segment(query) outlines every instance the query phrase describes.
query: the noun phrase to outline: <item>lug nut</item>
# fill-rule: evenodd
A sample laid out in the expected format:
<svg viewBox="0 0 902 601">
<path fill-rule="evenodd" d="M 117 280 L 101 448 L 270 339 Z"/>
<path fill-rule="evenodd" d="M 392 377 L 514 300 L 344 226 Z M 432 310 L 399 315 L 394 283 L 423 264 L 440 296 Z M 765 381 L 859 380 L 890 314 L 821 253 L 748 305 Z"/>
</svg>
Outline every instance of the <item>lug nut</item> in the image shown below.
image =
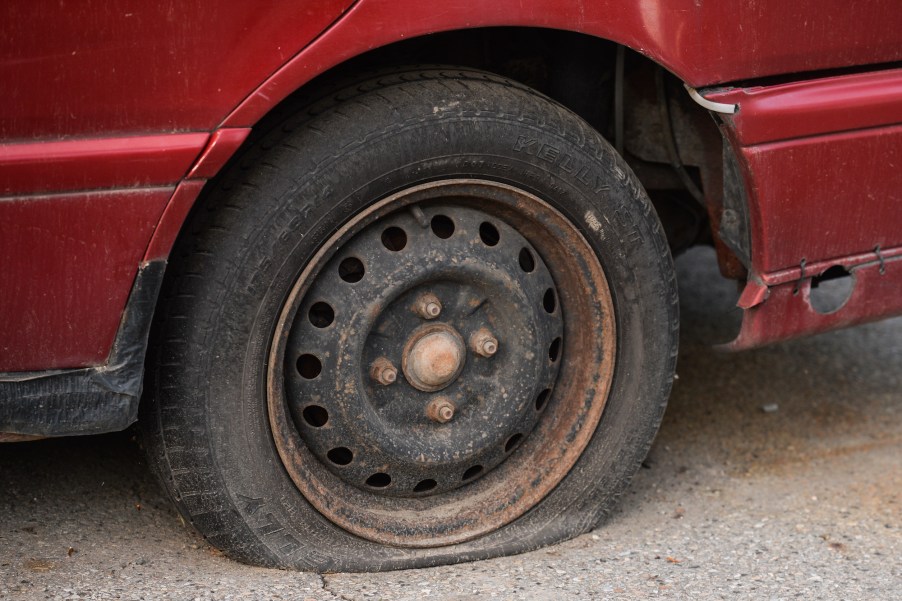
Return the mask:
<svg viewBox="0 0 902 601">
<path fill-rule="evenodd" d="M 428 417 L 434 421 L 441 423 L 445 423 L 451 420 L 455 413 L 456 408 L 452 401 L 445 397 L 439 397 L 434 399 L 428 404 L 426 412 Z"/>
<path fill-rule="evenodd" d="M 380 357 L 374 361 L 371 367 L 370 373 L 373 379 L 383 386 L 387 386 L 393 384 L 397 379 L 397 369 L 391 362 L 391 361 L 384 357 Z"/>
<path fill-rule="evenodd" d="M 482 328 L 471 336 L 470 343 L 471 349 L 477 354 L 484 357 L 490 357 L 497 353 L 498 349 L 498 341 L 486 328 Z"/>
<path fill-rule="evenodd" d="M 420 296 L 417 300 L 415 307 L 416 313 L 425 319 L 429 320 L 434 319 L 440 315 L 442 309 L 442 305 L 439 299 L 432 293 L 427 293 Z"/>
</svg>

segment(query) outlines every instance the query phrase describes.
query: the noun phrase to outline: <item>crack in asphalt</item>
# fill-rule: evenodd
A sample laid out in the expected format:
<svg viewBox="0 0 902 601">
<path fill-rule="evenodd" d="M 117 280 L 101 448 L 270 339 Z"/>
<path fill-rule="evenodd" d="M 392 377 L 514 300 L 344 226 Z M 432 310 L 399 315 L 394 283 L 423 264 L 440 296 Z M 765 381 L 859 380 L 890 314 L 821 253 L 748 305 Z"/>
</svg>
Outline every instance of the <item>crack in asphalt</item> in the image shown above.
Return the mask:
<svg viewBox="0 0 902 601">
<path fill-rule="evenodd" d="M 316 573 L 320 581 L 322 590 L 333 598 L 338 599 L 342 601 L 354 601 L 356 600 L 346 596 L 331 589 L 329 583 L 325 574 Z"/>
</svg>

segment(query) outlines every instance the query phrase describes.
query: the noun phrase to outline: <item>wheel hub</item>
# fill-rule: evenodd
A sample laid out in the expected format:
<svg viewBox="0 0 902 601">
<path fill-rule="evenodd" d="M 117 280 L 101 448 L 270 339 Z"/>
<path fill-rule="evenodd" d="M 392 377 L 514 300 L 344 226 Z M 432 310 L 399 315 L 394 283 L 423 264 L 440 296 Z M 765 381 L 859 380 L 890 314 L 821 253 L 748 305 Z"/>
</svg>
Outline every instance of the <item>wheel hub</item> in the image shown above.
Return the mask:
<svg viewBox="0 0 902 601">
<path fill-rule="evenodd" d="M 464 366 L 466 349 L 461 335 L 452 327 L 446 324 L 429 324 L 420 328 L 412 334 L 405 346 L 402 359 L 403 371 L 409 383 L 419 390 L 428 392 L 440 390 L 450 384 L 461 372 Z"/>
<path fill-rule="evenodd" d="M 297 487 L 323 515 L 339 526 L 368 539 L 404 546 L 434 546 L 467 540 L 517 518 L 554 489 L 584 450 L 600 418 L 612 374 L 614 339 L 611 297 L 597 257 L 569 221 L 542 200 L 507 185 L 477 180 L 447 180 L 410 188 L 367 208 L 329 239 L 304 270 L 284 308 L 275 337 L 269 377 L 270 419 L 280 456 Z"/>
<path fill-rule="evenodd" d="M 556 295 L 554 282 L 539 254 L 524 237 L 501 219 L 469 206 L 431 204 L 398 211 L 383 217 L 348 241 L 314 280 L 288 343 L 300 360 L 286 382 L 296 422 L 307 445 L 334 474 L 354 486 L 386 495 L 425 496 L 453 490 L 484 475 L 506 460 L 541 418 L 534 399 L 553 386 L 559 363 L 548 351 L 563 335 L 561 311 L 546 302 Z M 533 258 L 525 268 L 518 258 L 523 252 Z M 324 312 L 332 318 L 328 323 L 319 317 Z"/>
</svg>

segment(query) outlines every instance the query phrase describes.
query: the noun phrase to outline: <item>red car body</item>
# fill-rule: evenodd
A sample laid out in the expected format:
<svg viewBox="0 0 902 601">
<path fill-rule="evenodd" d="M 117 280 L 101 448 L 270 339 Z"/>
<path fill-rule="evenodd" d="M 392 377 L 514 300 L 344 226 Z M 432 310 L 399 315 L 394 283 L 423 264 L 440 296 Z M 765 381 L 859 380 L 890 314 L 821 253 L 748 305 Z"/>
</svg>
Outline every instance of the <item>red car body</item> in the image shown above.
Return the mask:
<svg viewBox="0 0 902 601">
<path fill-rule="evenodd" d="M 0 370 L 6 383 L 27 381 L 51 373 L 110 367 L 122 338 L 138 272 L 154 261 L 165 260 L 201 189 L 239 149 L 256 124 L 288 97 L 343 64 L 399 42 L 438 33 L 494 27 L 564 30 L 608 40 L 645 56 L 730 113 L 717 113 L 726 151 L 740 173 L 747 252 L 737 273 L 747 282 L 739 304 L 745 312 L 742 330 L 732 347 L 744 348 L 902 313 L 902 67 L 902 15 L 895 0 L 873 0 L 863 5 L 837 1 L 704 2 L 697 0 L 592 1 L 560 0 L 450 0 L 439 4 L 409 0 L 332 0 L 265 3 L 97 1 L 62 4 L 10 0 L 3 5 L 0 44 L 0 258 Z M 855 282 L 850 297 L 840 309 L 821 314 L 808 303 L 812 281 L 837 265 Z M 73 429 L 31 428 L 19 423 L 4 429 L 25 434 L 72 433 Z M 737 256 L 717 241 L 725 263 Z M 714 225 L 724 216 L 722 206 L 711 214 Z M 79 432 L 114 428 L 95 424 Z M 153 292 L 146 300 L 152 314 Z"/>
</svg>

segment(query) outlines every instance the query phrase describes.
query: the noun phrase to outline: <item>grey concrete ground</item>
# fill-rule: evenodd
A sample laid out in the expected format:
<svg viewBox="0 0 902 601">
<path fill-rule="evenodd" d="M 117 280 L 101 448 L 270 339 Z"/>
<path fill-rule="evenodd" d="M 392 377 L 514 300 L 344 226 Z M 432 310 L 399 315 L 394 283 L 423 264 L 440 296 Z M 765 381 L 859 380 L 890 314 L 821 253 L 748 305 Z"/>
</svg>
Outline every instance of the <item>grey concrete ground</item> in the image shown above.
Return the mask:
<svg viewBox="0 0 902 601">
<path fill-rule="evenodd" d="M 902 318 L 740 354 L 722 354 L 709 348 L 710 341 L 727 337 L 732 319 L 728 312 L 734 289 L 717 278 L 710 251 L 699 250 L 680 260 L 683 315 L 683 336 L 678 378 L 659 438 L 618 511 L 596 532 L 557 546 L 520 556 L 451 567 L 380 574 L 311 575 L 252 568 L 228 561 L 185 527 L 151 478 L 131 434 L 0 446 L 0 599 L 294 599 L 298 600 L 551 599 L 902 599 Z"/>
</svg>

